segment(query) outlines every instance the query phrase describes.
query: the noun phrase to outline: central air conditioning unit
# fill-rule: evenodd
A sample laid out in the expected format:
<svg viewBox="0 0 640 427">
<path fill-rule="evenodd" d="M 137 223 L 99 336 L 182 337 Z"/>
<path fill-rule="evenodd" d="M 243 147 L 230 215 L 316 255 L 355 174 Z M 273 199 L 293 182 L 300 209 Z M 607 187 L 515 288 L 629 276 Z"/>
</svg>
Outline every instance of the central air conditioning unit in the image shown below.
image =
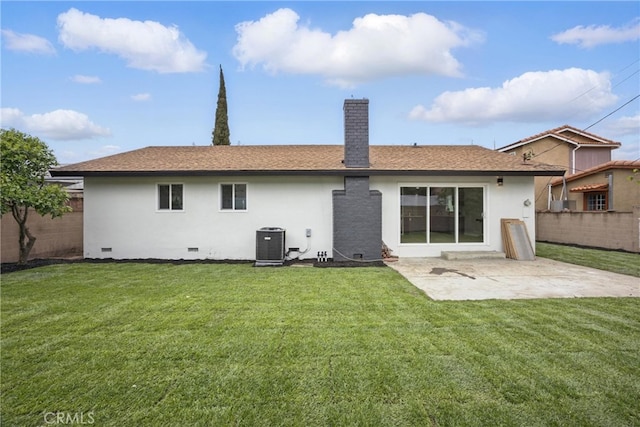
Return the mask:
<svg viewBox="0 0 640 427">
<path fill-rule="evenodd" d="M 576 201 L 574 200 L 555 200 L 551 201 L 551 212 L 560 212 L 566 209 L 573 211 L 577 210 L 576 209 Z"/>
<path fill-rule="evenodd" d="M 276 266 L 284 264 L 285 256 L 285 229 L 277 227 L 263 227 L 256 231 L 256 261 L 255 266 Z"/>
</svg>

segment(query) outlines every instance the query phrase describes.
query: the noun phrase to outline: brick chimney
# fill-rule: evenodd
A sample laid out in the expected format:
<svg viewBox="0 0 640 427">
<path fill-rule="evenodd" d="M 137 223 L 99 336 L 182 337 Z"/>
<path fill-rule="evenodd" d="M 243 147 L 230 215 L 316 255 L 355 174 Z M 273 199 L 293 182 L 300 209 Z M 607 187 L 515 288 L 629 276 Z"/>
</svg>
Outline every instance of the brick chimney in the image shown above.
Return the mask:
<svg viewBox="0 0 640 427">
<path fill-rule="evenodd" d="M 370 166 L 369 159 L 369 126 L 368 99 L 346 99 L 343 106 L 344 116 L 344 163 L 347 168 L 367 168 Z"/>
<path fill-rule="evenodd" d="M 345 170 L 344 175 L 344 190 L 333 190 L 332 194 L 333 202 L 333 261 L 348 261 L 352 260 L 367 261 L 380 259 L 382 244 L 382 192 L 370 189 L 370 180 L 367 172 Z M 344 124 L 345 132 L 344 163 L 346 168 L 369 168 L 369 130 L 368 107 L 369 101 L 365 99 L 346 99 L 344 103 Z"/>
</svg>

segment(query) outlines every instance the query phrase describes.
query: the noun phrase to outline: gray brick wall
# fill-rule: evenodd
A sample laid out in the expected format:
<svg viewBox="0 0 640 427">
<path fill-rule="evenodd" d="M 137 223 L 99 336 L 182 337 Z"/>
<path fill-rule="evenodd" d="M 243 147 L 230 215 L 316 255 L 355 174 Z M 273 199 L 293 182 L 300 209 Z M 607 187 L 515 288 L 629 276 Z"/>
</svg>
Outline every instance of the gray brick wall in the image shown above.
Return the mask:
<svg viewBox="0 0 640 427">
<path fill-rule="evenodd" d="M 345 146 L 344 161 L 345 166 L 354 168 L 369 167 L 369 126 L 368 99 L 348 99 L 344 101 L 344 142 Z"/>
<path fill-rule="evenodd" d="M 382 194 L 378 191 L 369 189 L 369 177 L 345 177 L 345 190 L 333 190 L 333 243 L 334 247 L 333 254 L 334 261 L 346 261 L 350 258 L 357 258 L 361 255 L 363 260 L 375 260 L 381 258 Z"/>
</svg>

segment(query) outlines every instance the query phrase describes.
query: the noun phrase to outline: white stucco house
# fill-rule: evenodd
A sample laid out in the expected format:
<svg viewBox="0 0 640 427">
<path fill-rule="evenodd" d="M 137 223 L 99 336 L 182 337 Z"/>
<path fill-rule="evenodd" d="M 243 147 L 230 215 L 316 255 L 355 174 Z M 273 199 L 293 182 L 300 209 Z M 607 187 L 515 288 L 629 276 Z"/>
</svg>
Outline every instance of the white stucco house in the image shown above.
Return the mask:
<svg viewBox="0 0 640 427">
<path fill-rule="evenodd" d="M 564 169 L 534 162 L 523 162 L 522 158 L 476 146 L 439 145 L 431 146 L 403 145 L 369 145 L 368 100 L 345 100 L 345 141 L 338 145 L 229 146 L 183 146 L 149 147 L 53 169 L 51 175 L 84 176 L 84 257 L 89 258 L 139 259 L 217 259 L 256 260 L 256 232 L 264 227 L 276 227 L 286 230 L 284 247 L 290 257 L 315 258 L 320 251 L 337 260 L 358 259 L 371 260 L 380 258 L 382 240 L 398 257 L 434 257 L 445 251 L 503 251 L 500 218 L 518 218 L 525 222 L 531 237 L 535 241 L 534 176 L 563 176 Z"/>
</svg>

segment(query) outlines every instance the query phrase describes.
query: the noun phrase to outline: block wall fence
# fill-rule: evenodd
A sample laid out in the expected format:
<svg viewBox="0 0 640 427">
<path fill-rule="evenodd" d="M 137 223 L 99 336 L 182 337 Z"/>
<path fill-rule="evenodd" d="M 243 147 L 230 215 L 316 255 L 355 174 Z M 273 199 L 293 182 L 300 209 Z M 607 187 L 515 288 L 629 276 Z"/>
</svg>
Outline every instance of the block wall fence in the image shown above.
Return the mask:
<svg viewBox="0 0 640 427">
<path fill-rule="evenodd" d="M 83 198 L 73 198 L 69 201 L 73 211 L 53 219 L 49 216 L 41 216 L 33 211 L 29 212 L 27 223 L 30 231 L 36 238 L 36 242 L 29 255 L 29 259 L 74 256 L 82 256 L 83 250 Z M 4 263 L 17 262 L 19 253 L 19 227 L 10 212 L 0 217 L 0 261 Z"/>
<path fill-rule="evenodd" d="M 632 212 L 536 212 L 536 241 L 568 244 L 640 253 L 640 206 L 634 206 Z"/>
</svg>

